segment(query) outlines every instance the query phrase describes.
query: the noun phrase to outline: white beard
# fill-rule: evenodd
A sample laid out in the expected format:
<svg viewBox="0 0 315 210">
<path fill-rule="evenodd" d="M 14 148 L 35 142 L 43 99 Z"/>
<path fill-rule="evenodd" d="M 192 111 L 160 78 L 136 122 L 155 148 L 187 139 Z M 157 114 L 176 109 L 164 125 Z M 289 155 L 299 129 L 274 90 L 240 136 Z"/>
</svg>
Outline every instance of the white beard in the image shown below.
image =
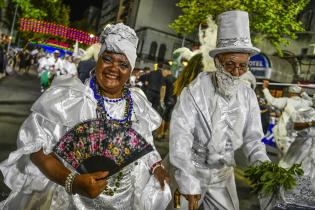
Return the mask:
<svg viewBox="0 0 315 210">
<path fill-rule="evenodd" d="M 222 67 L 221 69 L 220 66 L 215 73 L 217 81 L 218 87 L 218 92 L 228 99 L 232 97 L 237 92 L 238 86 L 240 82 L 239 77 L 232 76 L 230 73 L 224 71 Z"/>
</svg>

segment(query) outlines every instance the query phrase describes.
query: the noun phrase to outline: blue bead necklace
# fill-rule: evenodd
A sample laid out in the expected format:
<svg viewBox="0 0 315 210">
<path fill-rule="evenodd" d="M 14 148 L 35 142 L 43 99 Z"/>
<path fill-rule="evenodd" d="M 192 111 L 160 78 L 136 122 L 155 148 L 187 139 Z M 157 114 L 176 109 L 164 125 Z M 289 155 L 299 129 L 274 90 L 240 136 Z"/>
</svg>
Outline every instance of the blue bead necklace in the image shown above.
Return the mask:
<svg viewBox="0 0 315 210">
<path fill-rule="evenodd" d="M 131 122 L 131 118 L 133 110 L 133 101 L 130 92 L 130 90 L 126 88 L 123 91 L 123 95 L 121 98 L 115 99 L 109 99 L 105 97 L 101 96 L 99 89 L 95 81 L 95 77 L 93 77 L 90 81 L 90 86 L 93 91 L 95 99 L 98 101 L 98 105 L 102 108 L 107 119 L 117 122 L 121 124 L 128 124 Z M 124 115 L 123 119 L 117 119 L 111 116 L 110 115 L 106 109 L 104 101 L 113 103 L 117 103 L 123 100 L 126 100 L 125 110 L 124 111 Z"/>
</svg>

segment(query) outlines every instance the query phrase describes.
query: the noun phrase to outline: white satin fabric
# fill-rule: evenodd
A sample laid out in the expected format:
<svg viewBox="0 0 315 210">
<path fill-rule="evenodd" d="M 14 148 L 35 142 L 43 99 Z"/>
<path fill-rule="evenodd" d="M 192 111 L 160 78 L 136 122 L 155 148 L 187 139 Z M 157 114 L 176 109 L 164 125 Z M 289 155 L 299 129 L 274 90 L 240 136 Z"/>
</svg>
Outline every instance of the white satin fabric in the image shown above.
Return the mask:
<svg viewBox="0 0 315 210">
<path fill-rule="evenodd" d="M 287 152 L 284 156 L 279 163 L 279 165 L 285 168 L 289 168 L 294 164 L 301 164 L 304 171 L 304 175 L 311 177 L 313 191 L 315 192 L 315 127 L 311 127 L 296 132 L 296 136 L 293 142 L 290 146 Z M 288 127 L 291 130 L 293 130 L 294 122 L 308 122 L 315 121 L 315 108 L 310 108 L 308 109 L 303 109 L 297 110 L 297 112 L 294 119 L 291 118 Z"/>
<path fill-rule="evenodd" d="M 296 185 L 293 190 L 286 191 L 281 188 L 278 197 L 274 196 L 272 202 L 270 202 L 271 198 L 270 196 L 260 198 L 261 208 L 269 210 L 270 209 L 274 209 L 275 206 L 281 205 L 282 209 L 315 209 L 315 127 L 311 127 L 296 131 L 295 130 L 296 136 L 293 138 L 294 140 L 287 151 L 279 162 L 279 166 L 286 168 L 290 168 L 294 164 L 300 164 L 304 172 L 304 175 L 300 177 L 296 176 Z M 287 124 L 287 128 L 289 131 L 293 130 L 294 122 L 309 122 L 315 120 L 315 109 L 311 108 L 301 108 L 296 111 L 295 115 L 290 118 Z M 293 207 L 289 205 L 295 205 Z M 267 208 L 267 204 L 269 204 Z"/>
<path fill-rule="evenodd" d="M 25 121 L 20 129 L 17 141 L 17 150 L 11 153 L 8 158 L 0 164 L 0 169 L 3 174 L 5 183 L 12 191 L 8 198 L 4 201 L 0 203 L 0 209 L 81 209 L 139 209 L 139 201 L 142 190 L 150 177 L 149 168 L 156 162 L 162 160 L 159 154 L 156 150 L 146 155 L 124 169 L 125 176 L 122 181 L 122 189 L 118 190 L 118 193 L 111 197 L 102 194 L 96 199 L 89 199 L 79 195 L 71 196 L 66 193 L 63 187 L 56 184 L 49 180 L 31 161 L 29 157 L 30 154 L 38 151 L 42 148 L 45 154 L 51 153 L 54 146 L 63 135 L 68 130 L 78 123 L 89 119 L 96 118 L 96 111 L 97 101 L 94 99 L 93 92 L 88 85 L 82 84 L 80 80 L 74 77 L 64 76 L 60 76 L 53 81 L 52 85 L 34 104 L 31 109 L 32 113 Z M 139 132 L 154 148 L 152 131 L 159 127 L 161 121 L 160 117 L 145 97 L 139 88 L 132 88 L 131 93 L 134 104 L 134 111 L 132 117 L 132 128 Z M 122 118 L 125 102 L 123 101 L 119 103 L 108 103 L 106 106 L 113 117 Z"/>
<path fill-rule="evenodd" d="M 238 85 L 234 95 L 228 99 L 222 96 L 217 90 L 213 74 L 203 72 L 186 88 L 184 88 L 173 111 L 170 130 L 170 162 L 175 168 L 175 178 L 182 194 L 200 194 L 204 197 L 202 206 L 206 209 L 238 209 L 238 200 L 235 185 L 233 167 L 235 164 L 234 155 L 234 151 L 241 147 L 247 156 L 249 163 L 254 164 L 257 160 L 265 161 L 269 160 L 265 150 L 265 146 L 260 140 L 263 136 L 260 116 L 260 112 L 256 96 L 252 89 L 242 84 Z"/>
<path fill-rule="evenodd" d="M 289 124 L 290 118 L 295 118 L 295 115 L 298 109 L 310 107 L 312 106 L 312 101 L 307 100 L 297 96 L 292 97 L 288 98 L 287 97 L 275 98 L 272 96 L 267 88 L 266 87 L 263 91 L 265 97 L 268 103 L 278 109 L 283 110 L 282 114 L 277 124 L 273 129 L 273 131 L 277 145 L 277 146 L 283 154 L 284 155 L 287 151 L 297 135 L 297 134 L 293 129 L 289 130 L 288 131 L 287 127 L 288 122 Z"/>
</svg>

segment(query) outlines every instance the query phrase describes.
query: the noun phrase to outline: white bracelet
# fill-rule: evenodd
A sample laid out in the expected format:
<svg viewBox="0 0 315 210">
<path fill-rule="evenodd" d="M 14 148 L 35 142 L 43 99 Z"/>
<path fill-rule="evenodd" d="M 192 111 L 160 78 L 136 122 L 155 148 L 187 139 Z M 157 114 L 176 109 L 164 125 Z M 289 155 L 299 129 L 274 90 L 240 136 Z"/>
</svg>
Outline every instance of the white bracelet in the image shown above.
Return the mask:
<svg viewBox="0 0 315 210">
<path fill-rule="evenodd" d="M 71 172 L 67 177 L 65 181 L 65 189 L 67 193 L 72 194 L 72 187 L 74 180 L 78 174 L 75 172 Z"/>
<path fill-rule="evenodd" d="M 157 169 L 155 168 L 162 167 L 164 170 L 164 166 L 162 164 L 158 164 L 154 166 L 152 170 L 152 174 L 154 174 L 154 171 Z"/>
</svg>

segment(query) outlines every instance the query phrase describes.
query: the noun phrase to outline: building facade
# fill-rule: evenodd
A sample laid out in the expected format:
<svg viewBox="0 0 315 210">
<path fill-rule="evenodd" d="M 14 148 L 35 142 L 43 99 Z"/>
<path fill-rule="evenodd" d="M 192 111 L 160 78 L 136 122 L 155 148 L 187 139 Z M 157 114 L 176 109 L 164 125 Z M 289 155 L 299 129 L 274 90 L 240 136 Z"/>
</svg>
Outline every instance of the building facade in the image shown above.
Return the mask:
<svg viewBox="0 0 315 210">
<path fill-rule="evenodd" d="M 121 0 L 119 1 L 103 0 L 100 24 L 99 28 L 103 28 L 107 24 L 121 21 L 135 29 L 136 32 L 139 38 L 138 49 L 137 51 L 138 55 L 138 60 L 137 67 L 152 66 L 156 63 L 164 63 L 172 59 L 172 54 L 174 50 L 182 46 L 190 47 L 198 39 L 196 34 L 184 38 L 180 36 L 168 26 L 181 14 L 180 8 L 176 6 L 177 0 Z"/>
<path fill-rule="evenodd" d="M 315 0 L 311 0 L 309 4 L 299 16 L 297 20 L 301 21 L 305 30 L 304 32 L 297 33 L 298 38 L 295 40 L 291 40 L 290 45 L 282 47 L 284 54 L 283 59 L 276 55 L 276 50 L 269 42 L 265 40 L 257 45 L 268 57 L 269 61 L 270 61 L 272 70 L 270 79 L 277 82 L 283 82 L 292 83 L 300 82 L 311 83 L 315 83 Z"/>
</svg>

